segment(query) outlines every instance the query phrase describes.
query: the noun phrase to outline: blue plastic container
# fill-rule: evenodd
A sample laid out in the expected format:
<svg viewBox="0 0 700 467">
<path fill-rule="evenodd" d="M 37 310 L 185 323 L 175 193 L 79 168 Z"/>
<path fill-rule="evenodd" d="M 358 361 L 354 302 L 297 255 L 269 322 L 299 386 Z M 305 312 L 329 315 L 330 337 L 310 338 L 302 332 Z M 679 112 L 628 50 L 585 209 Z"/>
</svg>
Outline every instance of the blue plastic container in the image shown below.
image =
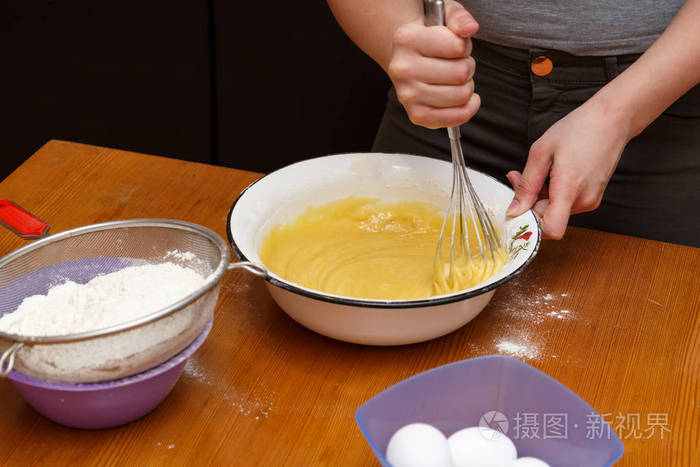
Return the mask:
<svg viewBox="0 0 700 467">
<path fill-rule="evenodd" d="M 580 466 L 593 467 L 611 466 L 622 456 L 624 446 L 615 432 L 592 407 L 561 383 L 531 366 L 511 357 L 494 355 L 460 361 L 435 368 L 407 379 L 374 396 L 356 410 L 356 421 L 382 466 L 390 466 L 385 456 L 386 448 L 391 437 L 398 429 L 409 423 L 420 422 L 431 424 L 448 436 L 461 429 L 472 426 L 487 426 L 505 433 L 516 445 L 519 457 L 532 456 L 542 459 L 554 467 Z"/>
</svg>

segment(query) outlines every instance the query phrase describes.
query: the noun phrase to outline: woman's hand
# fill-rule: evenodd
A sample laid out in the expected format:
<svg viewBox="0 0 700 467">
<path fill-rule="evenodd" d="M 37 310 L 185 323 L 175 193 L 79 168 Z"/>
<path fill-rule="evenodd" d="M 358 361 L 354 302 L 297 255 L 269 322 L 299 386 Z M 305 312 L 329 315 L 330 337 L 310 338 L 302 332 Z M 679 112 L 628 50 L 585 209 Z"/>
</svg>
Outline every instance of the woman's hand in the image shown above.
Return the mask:
<svg viewBox="0 0 700 467">
<path fill-rule="evenodd" d="M 387 72 L 394 85 L 399 100 L 405 108 L 412 123 L 430 128 L 456 126 L 466 122 L 476 113 L 480 105 L 480 98 L 474 91 L 473 77 L 475 69 L 475 60 L 470 56 L 472 47 L 470 38 L 477 32 L 478 25 L 471 15 L 457 2 L 450 0 L 446 2 L 446 27 L 433 26 L 429 27 L 424 26 L 423 17 L 397 28 L 393 35 L 392 50 Z"/>
<path fill-rule="evenodd" d="M 629 139 L 629 125 L 625 124 L 627 120 L 610 106 L 604 104 L 594 97 L 550 127 L 531 147 L 523 173 L 512 171 L 506 174 L 515 191 L 514 199 L 507 211 L 508 216 L 517 216 L 534 206 L 534 211 L 541 218 L 544 238 L 560 239 L 564 234 L 570 215 L 595 210 L 599 205 L 604 191 L 617 165 L 621 154 Z M 549 185 L 544 184 L 549 175 Z"/>
</svg>

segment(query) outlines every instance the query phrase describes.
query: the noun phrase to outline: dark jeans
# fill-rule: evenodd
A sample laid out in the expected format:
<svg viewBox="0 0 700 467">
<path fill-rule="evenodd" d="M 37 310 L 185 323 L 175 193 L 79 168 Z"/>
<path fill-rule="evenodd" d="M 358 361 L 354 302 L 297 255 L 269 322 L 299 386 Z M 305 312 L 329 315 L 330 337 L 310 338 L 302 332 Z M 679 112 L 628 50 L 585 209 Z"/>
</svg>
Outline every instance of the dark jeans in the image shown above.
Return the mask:
<svg viewBox="0 0 700 467">
<path fill-rule="evenodd" d="M 638 56 L 600 57 L 578 57 L 555 51 L 513 49 L 474 40 L 473 55 L 477 64 L 475 78 L 476 90 L 482 98 L 482 107 L 471 121 L 461 127 L 463 147 L 468 166 L 490 174 L 507 184 L 505 174 L 511 170 L 523 170 L 530 146 L 554 123 L 581 104 L 633 62 Z M 600 207 L 594 211 L 571 216 L 570 224 L 589 228 L 700 247 L 700 85 L 692 89 L 667 109 L 668 110 L 628 144 L 606 190 Z M 411 124 L 393 89 L 389 93 L 388 104 L 373 147 L 374 151 L 419 154 L 450 160 L 449 141 L 445 130 L 431 130 Z M 555 66 L 550 74 L 540 78 L 529 71 L 533 57 L 547 56 Z"/>
</svg>

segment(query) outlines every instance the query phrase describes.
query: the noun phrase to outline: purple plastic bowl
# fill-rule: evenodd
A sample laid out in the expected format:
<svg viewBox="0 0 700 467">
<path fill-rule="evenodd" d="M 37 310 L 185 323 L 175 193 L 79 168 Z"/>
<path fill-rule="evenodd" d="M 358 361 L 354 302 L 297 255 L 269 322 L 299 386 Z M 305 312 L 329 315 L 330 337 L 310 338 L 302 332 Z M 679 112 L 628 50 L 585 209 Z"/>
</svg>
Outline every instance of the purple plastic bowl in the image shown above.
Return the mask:
<svg viewBox="0 0 700 467">
<path fill-rule="evenodd" d="M 390 466 L 385 456 L 386 448 L 391 437 L 398 429 L 409 423 L 420 422 L 431 424 L 448 436 L 461 429 L 472 426 L 487 426 L 507 434 L 516 446 L 519 457 L 532 456 L 542 459 L 553 467 L 572 466 L 603 467 L 613 465 L 622 455 L 624 447 L 620 439 L 600 415 L 589 405 L 568 388 L 544 373 L 516 359 L 498 354 L 461 361 L 435 368 L 402 381 L 371 398 L 356 411 L 356 421 L 382 466 Z"/>
<path fill-rule="evenodd" d="M 160 404 L 172 389 L 180 376 L 188 359 L 204 342 L 212 326 L 211 319 L 200 334 L 183 350 L 165 362 L 144 372 L 116 380 L 96 383 L 87 383 L 73 384 L 50 382 L 30 377 L 16 371 L 11 372 L 8 377 L 15 388 L 30 405 L 44 416 L 60 424 L 74 428 L 93 429 L 108 428 L 125 424 L 144 416 Z"/>
</svg>

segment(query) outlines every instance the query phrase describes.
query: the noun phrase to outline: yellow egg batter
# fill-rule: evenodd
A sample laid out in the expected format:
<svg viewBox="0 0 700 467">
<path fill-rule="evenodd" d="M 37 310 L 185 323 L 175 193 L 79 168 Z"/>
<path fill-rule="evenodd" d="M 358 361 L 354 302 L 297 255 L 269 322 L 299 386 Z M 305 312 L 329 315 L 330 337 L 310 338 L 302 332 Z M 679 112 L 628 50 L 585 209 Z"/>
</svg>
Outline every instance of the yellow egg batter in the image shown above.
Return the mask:
<svg viewBox="0 0 700 467">
<path fill-rule="evenodd" d="M 482 282 L 502 268 L 508 258 L 504 249 L 499 250 L 495 262 L 483 261 L 479 255 L 473 255 L 471 261 L 461 254 L 456 263 L 455 274 L 449 274 L 449 237 L 443 247 L 441 260 L 436 263 L 435 253 L 442 221 L 439 209 L 429 203 L 417 202 L 383 203 L 376 199 L 349 197 L 322 205 L 310 207 L 292 222 L 273 227 L 264 239 L 260 252 L 261 260 L 268 269 L 285 279 L 309 288 L 339 295 L 365 299 L 418 299 L 468 288 Z"/>
</svg>

